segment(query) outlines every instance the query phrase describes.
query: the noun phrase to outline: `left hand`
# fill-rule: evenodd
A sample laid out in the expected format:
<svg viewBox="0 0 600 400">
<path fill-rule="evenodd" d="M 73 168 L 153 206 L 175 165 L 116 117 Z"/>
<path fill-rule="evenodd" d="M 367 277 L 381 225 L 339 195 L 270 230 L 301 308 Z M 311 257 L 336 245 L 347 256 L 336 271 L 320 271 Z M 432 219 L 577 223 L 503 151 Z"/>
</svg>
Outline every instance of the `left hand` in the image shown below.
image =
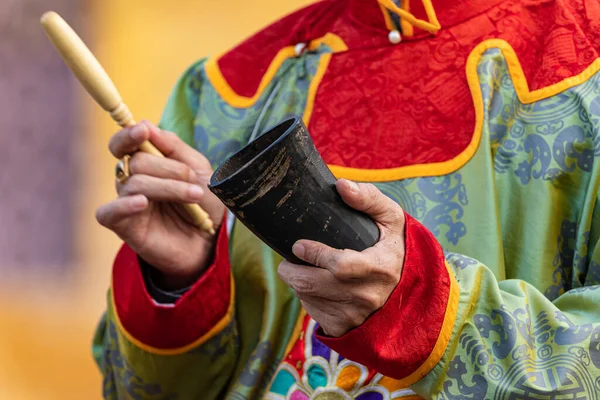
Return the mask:
<svg viewBox="0 0 600 400">
<path fill-rule="evenodd" d="M 299 258 L 319 268 L 294 264 L 285 260 L 279 265 L 278 272 L 281 279 L 294 290 L 308 314 L 320 324 L 326 335 L 334 337 L 341 336 L 351 329 L 360 325 L 373 313 L 383 306 L 399 282 L 403 265 L 405 244 L 404 235 L 405 220 L 404 213 L 400 206 L 382 193 L 372 184 L 355 183 L 347 180 L 339 180 L 336 185 L 338 191 L 344 201 L 350 206 L 371 216 L 380 228 L 380 240 L 374 246 L 361 252 L 350 250 L 338 250 L 318 242 L 307 240 L 298 240 L 293 247 L 293 252 Z"/>
</svg>

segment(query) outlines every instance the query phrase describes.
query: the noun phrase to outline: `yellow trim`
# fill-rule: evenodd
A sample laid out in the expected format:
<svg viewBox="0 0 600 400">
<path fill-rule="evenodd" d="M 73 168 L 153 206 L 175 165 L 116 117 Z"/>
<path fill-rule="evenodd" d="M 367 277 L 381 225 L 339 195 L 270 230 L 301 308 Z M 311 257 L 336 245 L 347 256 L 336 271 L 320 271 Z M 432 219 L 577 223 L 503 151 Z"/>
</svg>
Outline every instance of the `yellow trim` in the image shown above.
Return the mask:
<svg viewBox="0 0 600 400">
<path fill-rule="evenodd" d="M 524 104 L 528 104 L 542 100 L 560 93 L 575 86 L 579 85 L 587 81 L 600 70 L 600 57 L 593 62 L 583 71 L 577 75 L 565 79 L 552 85 L 532 91 L 530 91 L 526 78 L 514 49 L 505 41 L 498 39 L 491 39 L 480 44 L 474 51 L 479 50 L 480 54 L 489 49 L 496 48 L 500 49 L 505 57 L 509 72 L 519 100 Z"/>
<path fill-rule="evenodd" d="M 309 123 L 314 109 L 314 104 L 318 88 L 324 76 L 327 69 L 332 56 L 332 53 L 322 55 L 319 61 L 319 65 L 315 74 L 310 84 L 307 95 L 307 100 L 305 108 L 303 115 L 303 121 L 307 127 Z"/>
<path fill-rule="evenodd" d="M 429 356 L 421 366 L 417 370 L 407 377 L 399 380 L 399 386 L 408 387 L 415 383 L 428 373 L 438 364 L 446 350 L 451 338 L 452 333 L 457 315 L 460 292 L 459 286 L 450 267 L 445 260 L 446 269 L 451 281 L 447 305 L 442 326 L 438 338 L 432 351 Z"/>
<path fill-rule="evenodd" d="M 430 23 L 439 30 L 441 27 L 441 25 L 438 20 L 436 15 L 435 10 L 431 2 L 431 0 L 422 0 L 423 5 L 425 9 L 426 14 Z"/>
<path fill-rule="evenodd" d="M 461 313 L 461 320 L 455 325 L 460 326 L 464 326 L 468 320 L 473 318 L 473 312 L 476 311 L 476 307 L 480 294 L 483 271 L 482 267 L 475 270 L 476 275 L 473 281 L 476 283 L 471 287 L 469 292 L 470 296 L 468 301 L 469 307 Z M 460 340 L 454 340 L 450 345 L 449 350 L 447 348 L 448 354 L 455 354 Z M 444 382 L 443 380 L 439 380 L 437 385 L 432 392 L 436 393 L 441 392 Z M 446 363 L 444 369 L 440 374 L 440 376 L 446 376 L 451 363 Z"/>
<path fill-rule="evenodd" d="M 125 337 L 130 342 L 140 349 L 152 354 L 164 356 L 168 356 L 179 355 L 190 351 L 206 342 L 224 329 L 231 321 L 233 314 L 235 299 L 235 286 L 233 278 L 231 274 L 231 295 L 229 305 L 227 312 L 223 318 L 216 323 L 208 332 L 190 344 L 177 348 L 164 349 L 151 346 L 142 342 L 129 333 L 122 324 L 119 317 L 114 297 L 114 290 L 111 290 L 111 301 L 116 323 L 119 330 Z"/>
<path fill-rule="evenodd" d="M 429 22 L 418 19 L 412 14 L 395 5 L 392 0 L 378 0 L 378 2 L 386 8 L 398 14 L 402 18 L 415 27 L 419 28 L 433 34 L 437 33 L 441 27 L 430 0 L 422 0 Z"/>
<path fill-rule="evenodd" d="M 402 389 L 406 389 L 407 387 L 401 384 L 401 382 L 395 379 L 385 376 L 383 376 L 377 383 L 377 384 L 385 387 L 390 393 Z"/>
<path fill-rule="evenodd" d="M 479 44 L 469 55 L 466 65 L 466 74 L 476 113 L 476 119 L 474 131 L 471 141 L 463 151 L 452 159 L 441 162 L 425 164 L 419 164 L 387 169 L 364 169 L 329 165 L 330 170 L 338 178 L 344 178 L 358 181 L 383 182 L 417 177 L 436 176 L 448 174 L 457 170 L 466 164 L 475 153 L 479 145 L 482 135 L 484 116 L 484 108 L 477 67 L 484 52 L 490 49 L 496 48 L 501 50 L 507 62 L 509 73 L 519 99 L 524 105 L 548 98 L 586 81 L 600 70 L 600 58 L 596 60 L 581 73 L 550 86 L 530 92 L 529 87 L 516 53 L 506 41 L 498 39 L 490 39 Z"/>
<path fill-rule="evenodd" d="M 405 36 L 410 37 L 414 35 L 414 33 L 413 26 L 407 21 L 403 18 L 401 18 L 400 21 L 402 31 L 402 35 Z M 401 8 L 405 10 L 406 12 L 410 12 L 410 0 L 401 0 Z"/>
<path fill-rule="evenodd" d="M 299 314 L 298 318 L 287 345 L 284 354 L 284 359 L 288 356 L 299 337 L 303 329 L 303 323 L 307 313 L 303 308 L 301 308 Z"/>
<path fill-rule="evenodd" d="M 295 51 L 295 46 L 288 46 L 283 48 L 279 51 L 271 62 L 266 72 L 261 79 L 257 91 L 252 97 L 248 97 L 237 94 L 233 88 L 229 85 L 219 68 L 218 61 L 221 56 L 209 58 L 205 64 L 205 69 L 208 79 L 221 98 L 231 106 L 237 108 L 248 108 L 254 105 L 272 80 L 283 63 L 288 59 L 296 56 Z M 309 43 L 309 50 L 314 50 L 323 44 L 327 44 L 334 53 L 344 51 L 348 49 L 343 40 L 338 36 L 332 33 L 328 33 L 322 37 L 314 40 Z"/>
<path fill-rule="evenodd" d="M 394 24 L 391 17 L 390 18 L 389 11 L 380 3 L 379 2 L 379 6 L 382 12 L 386 26 L 390 31 L 395 30 L 397 29 Z"/>
</svg>

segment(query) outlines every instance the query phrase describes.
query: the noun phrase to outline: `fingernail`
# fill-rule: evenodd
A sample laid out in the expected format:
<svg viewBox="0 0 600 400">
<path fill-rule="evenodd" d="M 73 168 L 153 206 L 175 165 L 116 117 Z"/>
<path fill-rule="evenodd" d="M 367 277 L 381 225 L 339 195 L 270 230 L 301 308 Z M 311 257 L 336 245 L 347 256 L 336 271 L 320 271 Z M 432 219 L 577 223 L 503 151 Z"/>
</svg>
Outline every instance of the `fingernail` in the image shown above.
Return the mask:
<svg viewBox="0 0 600 400">
<path fill-rule="evenodd" d="M 141 210 L 145 208 L 147 204 L 147 200 L 145 196 L 139 195 L 141 196 L 136 196 L 131 199 L 131 203 L 134 209 L 139 210 Z"/>
<path fill-rule="evenodd" d="M 350 180 L 346 180 L 346 182 L 351 191 L 355 193 L 358 193 L 359 191 L 360 190 L 358 185 L 354 182 Z"/>
<path fill-rule="evenodd" d="M 297 257 L 302 259 L 304 257 L 305 253 L 305 247 L 303 244 L 299 243 L 296 242 L 293 246 L 292 250 L 293 252 Z"/>
<path fill-rule="evenodd" d="M 133 127 L 131 131 L 131 135 L 132 139 L 137 140 L 135 141 L 140 140 L 144 137 L 145 133 L 145 127 L 142 125 L 137 125 Z"/>
<path fill-rule="evenodd" d="M 191 185 L 190 189 L 189 190 L 189 194 L 192 200 L 201 200 L 203 196 L 204 191 L 198 186 L 196 185 Z"/>
</svg>

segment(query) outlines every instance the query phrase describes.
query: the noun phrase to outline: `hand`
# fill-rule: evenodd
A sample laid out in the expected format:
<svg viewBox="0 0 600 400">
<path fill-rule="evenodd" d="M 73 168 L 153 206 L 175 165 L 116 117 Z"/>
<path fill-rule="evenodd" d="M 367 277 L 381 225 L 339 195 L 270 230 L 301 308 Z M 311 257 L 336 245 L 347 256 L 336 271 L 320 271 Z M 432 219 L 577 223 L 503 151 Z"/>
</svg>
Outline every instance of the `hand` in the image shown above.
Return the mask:
<svg viewBox="0 0 600 400">
<path fill-rule="evenodd" d="M 292 250 L 297 257 L 320 268 L 293 264 L 285 260 L 279 265 L 278 272 L 282 280 L 294 290 L 308 314 L 320 324 L 326 335 L 334 337 L 339 337 L 351 329 L 360 325 L 373 313 L 382 307 L 400 280 L 404 257 L 404 235 L 405 219 L 403 209 L 392 200 L 383 194 L 372 184 L 359 184 L 346 180 L 339 180 L 336 185 L 338 192 L 348 205 L 371 216 L 380 228 L 380 241 L 372 247 L 360 252 L 349 250 L 338 250 L 318 242 L 306 240 L 300 240 L 295 243 Z"/>
<path fill-rule="evenodd" d="M 201 154 L 186 144 L 173 133 L 162 130 L 145 121 L 134 126 L 121 130 L 111 138 L 109 148 L 112 154 L 119 159 L 128 154 L 133 154 L 130 163 L 131 175 L 124 184 L 117 184 L 118 198 L 100 207 L 96 215 L 99 223 L 113 231 L 122 239 L 141 257 L 159 271 L 162 285 L 169 289 L 181 288 L 193 283 L 210 261 L 216 237 L 208 234 L 193 225 L 186 212 L 177 204 L 186 203 L 197 203 L 208 213 L 218 230 L 225 211 L 224 205 L 206 188 L 213 170 L 209 161 Z M 149 140 L 164 154 L 164 158 L 136 151 L 145 140 Z"/>
</svg>

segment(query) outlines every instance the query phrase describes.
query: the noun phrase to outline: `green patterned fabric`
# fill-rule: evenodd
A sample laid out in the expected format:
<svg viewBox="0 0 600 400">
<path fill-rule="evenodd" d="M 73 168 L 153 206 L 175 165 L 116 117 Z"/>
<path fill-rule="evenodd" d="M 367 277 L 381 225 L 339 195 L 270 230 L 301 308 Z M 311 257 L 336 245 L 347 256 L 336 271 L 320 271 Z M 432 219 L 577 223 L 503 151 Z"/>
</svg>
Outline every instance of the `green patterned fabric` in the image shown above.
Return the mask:
<svg viewBox="0 0 600 400">
<path fill-rule="evenodd" d="M 442 178 L 428 178 L 449 200 L 445 217 L 429 217 L 425 205 L 423 221 L 448 251 L 446 255 L 458 281 L 461 291 L 458 315 L 451 342 L 442 360 L 414 389 L 439 399 L 541 399 L 545 398 L 598 399 L 600 390 L 600 248 L 597 244 L 600 225 L 600 206 L 598 202 L 600 163 L 600 73 L 586 82 L 550 98 L 528 105 L 519 102 L 502 53 L 496 49 L 485 52 L 478 67 L 485 108 L 483 142 L 473 159 L 458 172 Z M 415 189 L 412 195 L 431 193 L 431 189 L 420 180 L 420 190 Z"/>
<path fill-rule="evenodd" d="M 600 391 L 600 249 L 596 246 L 600 233 L 599 177 L 600 133 L 600 75 L 551 98 L 527 105 L 520 104 L 501 51 L 491 48 L 482 58 L 477 68 L 484 102 L 484 120 L 481 144 L 472 159 L 462 169 L 444 176 L 378 183 L 378 187 L 437 236 L 460 286 L 459 308 L 450 343 L 440 363 L 412 389 L 426 398 L 451 399 L 518 399 L 541 398 L 598 399 Z M 280 258 L 243 227 L 236 223 L 231 239 L 231 259 L 236 288 L 235 317 L 233 323 L 215 337 L 186 354 L 175 356 L 154 356 L 132 345 L 115 327 L 113 309 L 109 309 L 96 335 L 94 353 L 104 374 L 104 396 L 109 399 L 259 399 L 267 391 L 284 353 L 300 310 L 299 303 L 277 277 L 276 268 Z M 179 82 L 165 112 L 161 127 L 177 132 L 216 165 L 247 143 L 252 134 L 293 115 L 302 115 L 306 102 L 307 90 L 321 55 L 308 53 L 299 58 L 287 60 L 254 106 L 246 109 L 233 108 L 221 100 L 204 75 L 203 61 L 192 67 Z M 295 383 L 289 373 L 274 383 L 269 398 L 284 399 Z"/>
</svg>

